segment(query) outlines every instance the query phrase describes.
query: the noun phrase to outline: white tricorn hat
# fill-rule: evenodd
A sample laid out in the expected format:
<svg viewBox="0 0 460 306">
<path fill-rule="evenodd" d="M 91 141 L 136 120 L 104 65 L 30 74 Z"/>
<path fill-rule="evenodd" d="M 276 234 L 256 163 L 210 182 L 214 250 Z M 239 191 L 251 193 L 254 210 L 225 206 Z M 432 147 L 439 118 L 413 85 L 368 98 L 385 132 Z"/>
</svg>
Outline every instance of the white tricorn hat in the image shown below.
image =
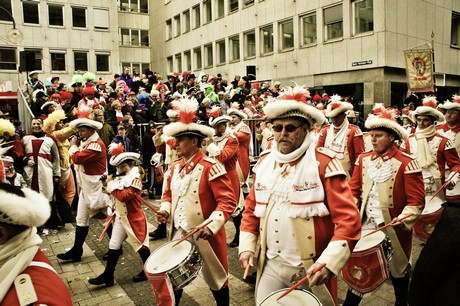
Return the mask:
<svg viewBox="0 0 460 306">
<path fill-rule="evenodd" d="M 351 110 L 353 110 L 353 106 L 351 103 L 340 101 L 342 100 L 341 96 L 337 95 L 333 95 L 330 99 L 326 109 L 326 116 L 332 118 L 333 118 L 342 113 Z"/>
<path fill-rule="evenodd" d="M 217 106 L 213 106 L 211 109 L 209 120 L 209 124 L 212 128 L 213 127 L 220 123 L 225 122 L 229 122 L 233 119 L 230 116 L 226 115 L 222 115 L 222 113 L 221 108 Z"/>
<path fill-rule="evenodd" d="M 248 118 L 247 114 L 246 114 L 241 110 L 238 102 L 234 102 L 230 104 L 232 105 L 231 106 L 228 110 L 227 108 L 227 113 L 229 116 L 234 115 L 236 115 L 243 119 L 247 119 Z"/>
<path fill-rule="evenodd" d="M 445 110 L 459 110 L 460 112 L 460 96 L 458 95 L 453 95 L 452 100 L 450 101 L 446 101 L 443 106 Z"/>
<path fill-rule="evenodd" d="M 46 102 L 40 107 L 42 111 L 43 110 L 47 108 L 47 107 L 53 105 L 57 106 L 57 103 L 52 101 L 47 101 L 49 102 Z"/>
<path fill-rule="evenodd" d="M 365 127 L 371 130 L 383 130 L 388 132 L 394 135 L 398 139 L 405 139 L 410 135 L 395 119 L 397 115 L 393 109 L 388 110 L 384 109 L 377 114 L 379 115 L 374 115 L 368 118 L 365 123 Z"/>
<path fill-rule="evenodd" d="M 79 127 L 88 127 L 97 130 L 101 129 L 103 127 L 103 123 L 90 119 L 89 118 L 89 117 L 91 113 L 91 109 L 89 108 L 85 108 L 81 107 L 83 108 L 79 108 L 77 116 L 78 116 L 78 119 L 73 120 L 69 123 L 69 127 L 75 129 Z"/>
<path fill-rule="evenodd" d="M 124 148 L 122 144 L 120 143 L 112 143 L 111 145 L 110 143 L 108 150 L 111 156 L 110 160 L 109 161 L 110 165 L 115 166 L 117 166 L 126 161 L 136 161 L 140 158 L 140 154 L 139 153 L 131 152 L 124 152 Z"/>
<path fill-rule="evenodd" d="M 183 135 L 194 135 L 202 137 L 212 137 L 214 134 L 214 129 L 205 125 L 200 124 L 193 122 L 196 118 L 196 112 L 198 108 L 198 103 L 195 101 L 187 99 L 178 99 L 177 102 L 177 110 L 179 114 L 179 121 L 166 125 L 163 130 L 164 134 L 167 136 L 175 137 Z"/>
<path fill-rule="evenodd" d="M 437 100 L 435 96 L 425 96 L 422 101 L 422 106 L 417 107 L 414 113 L 415 118 L 420 115 L 429 116 L 434 117 L 436 121 L 443 121 L 445 120 L 444 116 L 440 111 L 436 109 L 437 107 Z"/>
<path fill-rule="evenodd" d="M 28 188 L 20 188 L 4 183 L 0 183 L 0 223 L 5 223 L 15 225 L 23 225 L 29 227 L 37 227 L 41 226 L 49 219 L 51 211 L 49 202 L 43 195 Z"/>
<path fill-rule="evenodd" d="M 321 111 L 307 103 L 307 98 L 310 97 L 309 91 L 305 88 L 301 86 L 296 86 L 293 88 L 285 88 L 283 92 L 276 99 L 269 101 L 263 109 L 267 119 L 270 122 L 276 119 L 280 119 L 293 117 L 297 117 L 305 119 L 309 122 L 310 126 L 312 126 L 316 123 L 320 123 L 324 122 L 324 116 Z"/>
</svg>

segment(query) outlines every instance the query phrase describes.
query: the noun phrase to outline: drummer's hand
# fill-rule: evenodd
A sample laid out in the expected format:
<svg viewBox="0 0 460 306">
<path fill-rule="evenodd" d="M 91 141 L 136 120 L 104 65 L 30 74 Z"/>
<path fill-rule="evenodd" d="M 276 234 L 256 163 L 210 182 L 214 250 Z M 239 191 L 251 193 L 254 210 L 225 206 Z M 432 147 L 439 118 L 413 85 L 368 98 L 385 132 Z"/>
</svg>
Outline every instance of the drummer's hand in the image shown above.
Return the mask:
<svg viewBox="0 0 460 306">
<path fill-rule="evenodd" d="M 242 269 L 245 269 L 248 264 L 251 266 L 254 266 L 253 259 L 254 261 L 254 253 L 250 251 L 245 251 L 240 254 L 239 259 L 240 265 Z"/>
<path fill-rule="evenodd" d="M 202 239 L 207 240 L 211 237 L 213 236 L 213 232 L 206 226 L 205 227 L 197 232 L 197 240 L 201 238 Z"/>
<path fill-rule="evenodd" d="M 453 182 L 452 180 L 447 184 L 446 189 L 451 190 L 453 190 L 455 188 L 456 182 Z"/>
<path fill-rule="evenodd" d="M 163 210 L 161 210 L 156 213 L 155 212 L 156 219 L 158 223 L 167 223 L 169 217 L 169 213 Z"/>
<path fill-rule="evenodd" d="M 402 224 L 400 220 L 399 222 L 399 220 L 397 217 L 395 218 L 391 221 L 391 223 L 393 227 L 401 227 L 401 223 Z"/>
<path fill-rule="evenodd" d="M 329 280 L 334 276 L 332 272 L 326 267 L 324 267 L 319 271 L 313 275 L 311 275 L 314 269 L 321 265 L 321 263 L 313 263 L 307 271 L 307 275 L 309 278 L 309 286 L 312 287 L 316 285 L 321 285 L 328 281 Z"/>
</svg>

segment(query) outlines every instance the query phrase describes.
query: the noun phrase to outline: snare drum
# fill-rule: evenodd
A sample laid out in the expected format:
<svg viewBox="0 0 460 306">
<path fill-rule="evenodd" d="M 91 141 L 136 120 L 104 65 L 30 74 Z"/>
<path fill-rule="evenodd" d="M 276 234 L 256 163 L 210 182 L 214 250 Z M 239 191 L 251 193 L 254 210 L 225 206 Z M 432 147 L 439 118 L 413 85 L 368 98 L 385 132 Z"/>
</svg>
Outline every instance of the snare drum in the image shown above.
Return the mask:
<svg viewBox="0 0 460 306">
<path fill-rule="evenodd" d="M 201 268 L 203 262 L 199 253 L 193 244 L 186 240 L 185 240 L 173 248 L 172 246 L 178 241 L 171 241 L 161 246 L 150 255 L 145 264 L 145 271 L 148 279 L 156 280 L 166 274 L 173 286 L 174 290 L 182 289 L 192 281 L 195 279 Z"/>
<path fill-rule="evenodd" d="M 385 239 L 385 235 L 381 230 L 364 238 L 364 236 L 372 230 L 363 230 L 361 238 L 356 245 L 351 256 L 341 272 L 342 278 L 348 285 L 352 289 L 362 294 L 368 293 L 374 290 L 384 282 L 389 276 L 387 264 L 382 245 Z"/>
<path fill-rule="evenodd" d="M 436 225 L 439 221 L 441 217 L 443 210 L 442 204 L 445 202 L 442 199 L 435 197 L 431 202 L 427 196 L 425 203 L 425 207 L 421 215 L 417 221 L 414 226 L 414 235 L 426 242 L 431 235 Z"/>
<path fill-rule="evenodd" d="M 312 293 L 308 291 L 302 289 L 298 289 L 294 290 L 288 294 L 278 301 L 277 300 L 288 288 L 285 289 L 277 290 L 264 299 L 260 305 L 261 306 L 281 305 L 298 306 L 321 306 L 322 304 L 320 300 Z"/>
</svg>

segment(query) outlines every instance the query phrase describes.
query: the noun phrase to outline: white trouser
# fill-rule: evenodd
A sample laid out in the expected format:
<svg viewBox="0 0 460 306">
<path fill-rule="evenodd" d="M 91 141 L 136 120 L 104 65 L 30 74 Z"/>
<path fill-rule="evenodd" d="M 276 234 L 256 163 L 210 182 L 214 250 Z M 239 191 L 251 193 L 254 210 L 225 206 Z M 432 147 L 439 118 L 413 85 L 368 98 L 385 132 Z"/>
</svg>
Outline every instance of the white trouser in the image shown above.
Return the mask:
<svg viewBox="0 0 460 306">
<path fill-rule="evenodd" d="M 292 280 L 293 275 L 298 274 L 303 268 L 303 266 L 293 266 L 291 265 L 281 257 L 277 256 L 276 258 L 270 259 L 266 258 L 266 262 L 258 286 L 256 290 L 256 304 L 258 305 L 268 296 L 273 292 L 284 288 L 288 288 L 293 285 Z M 305 272 L 302 273 L 304 274 L 299 277 L 305 276 Z"/>
<path fill-rule="evenodd" d="M 127 237 L 127 233 L 122 225 L 121 218 L 117 215 L 115 215 L 113 226 L 112 233 L 109 244 L 109 249 L 118 250 L 121 248 L 123 241 L 125 241 Z"/>
</svg>

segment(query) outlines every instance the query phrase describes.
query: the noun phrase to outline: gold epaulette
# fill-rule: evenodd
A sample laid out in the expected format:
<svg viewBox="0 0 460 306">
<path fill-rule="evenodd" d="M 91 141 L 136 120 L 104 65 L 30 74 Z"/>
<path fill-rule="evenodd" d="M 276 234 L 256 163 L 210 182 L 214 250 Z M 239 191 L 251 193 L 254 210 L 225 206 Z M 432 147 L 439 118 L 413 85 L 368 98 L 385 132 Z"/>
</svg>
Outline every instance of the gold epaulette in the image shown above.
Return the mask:
<svg viewBox="0 0 460 306">
<path fill-rule="evenodd" d="M 219 163 L 215 161 L 213 166 L 211 167 L 208 180 L 211 181 L 218 177 L 219 177 L 226 174 L 227 173 L 223 164 Z"/>
<path fill-rule="evenodd" d="M 141 180 L 137 178 L 133 180 L 131 184 L 131 187 L 133 187 L 142 191 L 143 190 L 143 186 Z"/>
<path fill-rule="evenodd" d="M 94 150 L 92 151 L 102 152 L 102 149 L 99 143 L 97 142 L 93 142 L 89 144 L 86 148 L 87 149 Z"/>
<path fill-rule="evenodd" d="M 212 158 L 208 157 L 204 157 L 203 160 L 204 160 L 211 163 L 212 164 L 216 164 L 216 160 Z"/>
<path fill-rule="evenodd" d="M 335 157 L 337 153 L 327 148 L 323 147 L 318 147 L 320 148 L 316 148 L 316 149 L 318 152 L 323 154 L 331 158 L 334 158 Z"/>
</svg>

